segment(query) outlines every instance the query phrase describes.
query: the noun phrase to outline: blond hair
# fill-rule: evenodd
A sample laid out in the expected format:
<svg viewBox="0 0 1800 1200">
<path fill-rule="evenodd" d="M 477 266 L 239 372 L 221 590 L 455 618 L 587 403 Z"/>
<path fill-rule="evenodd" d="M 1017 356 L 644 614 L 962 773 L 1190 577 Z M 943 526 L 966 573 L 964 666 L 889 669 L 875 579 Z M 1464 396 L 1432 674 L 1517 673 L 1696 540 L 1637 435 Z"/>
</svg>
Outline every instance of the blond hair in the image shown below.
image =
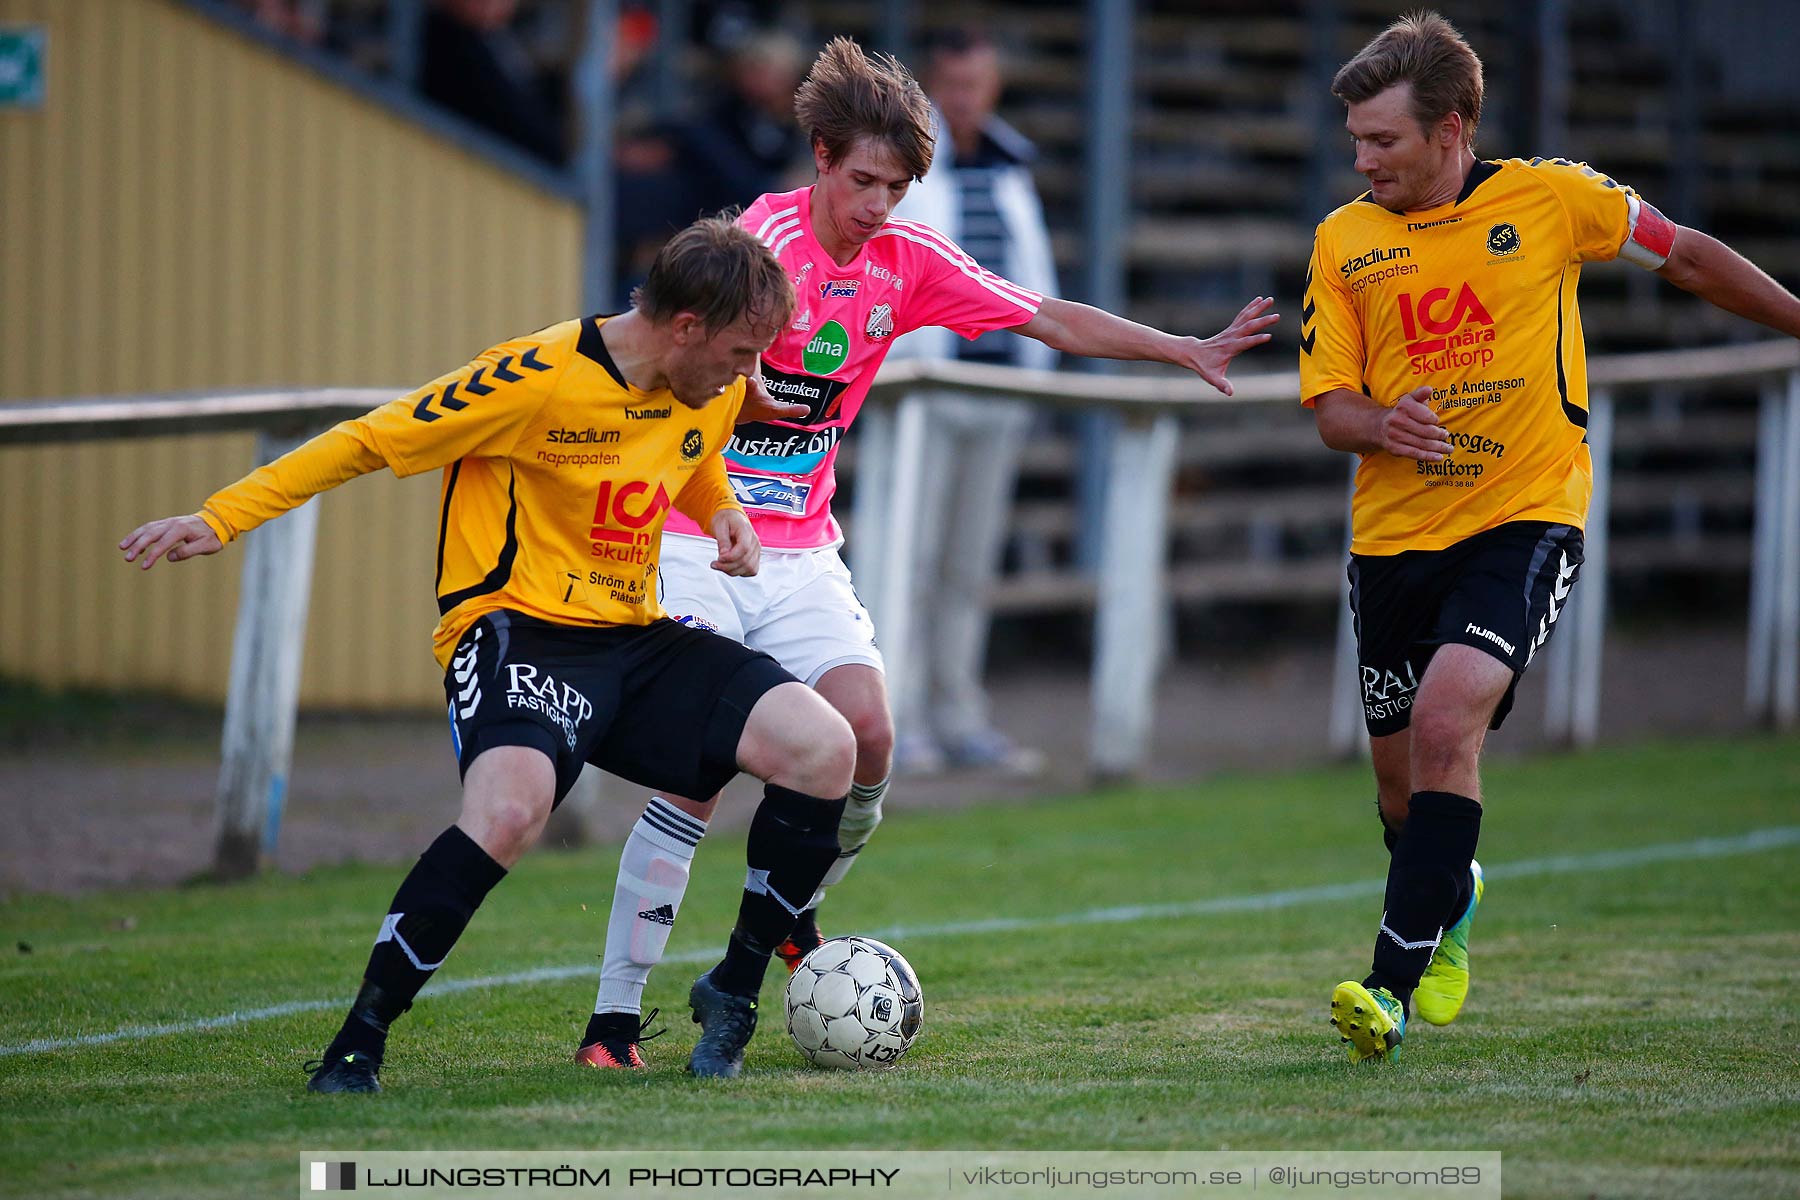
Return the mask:
<svg viewBox="0 0 1800 1200">
<path fill-rule="evenodd" d="M 1462 35 L 1442 16 L 1434 12 L 1416 12 L 1394 22 L 1339 69 L 1332 83 L 1332 93 L 1347 103 L 1363 102 L 1400 83 L 1412 84 L 1412 115 L 1427 135 L 1434 124 L 1453 111 L 1463 118 L 1462 143 L 1472 147 L 1481 114 L 1484 89 L 1482 63 Z"/>
</svg>

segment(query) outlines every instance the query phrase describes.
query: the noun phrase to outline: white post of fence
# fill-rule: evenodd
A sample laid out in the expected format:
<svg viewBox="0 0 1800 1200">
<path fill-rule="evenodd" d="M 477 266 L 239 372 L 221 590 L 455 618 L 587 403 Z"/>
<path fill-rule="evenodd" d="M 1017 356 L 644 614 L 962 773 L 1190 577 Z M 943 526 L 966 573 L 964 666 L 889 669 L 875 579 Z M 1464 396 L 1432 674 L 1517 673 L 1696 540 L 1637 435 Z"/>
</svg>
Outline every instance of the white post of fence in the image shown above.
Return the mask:
<svg viewBox="0 0 1800 1200">
<path fill-rule="evenodd" d="M 287 792 L 317 526 L 317 507 L 310 502 L 248 533 L 223 733 L 222 764 L 216 795 L 215 875 L 230 880 L 251 875 L 275 852 Z M 266 463 L 302 441 L 265 433 L 258 436 L 258 460 Z"/>
<path fill-rule="evenodd" d="M 1090 770 L 1097 779 L 1126 778 L 1138 772 L 1147 755 L 1152 727 L 1160 632 L 1166 598 L 1167 525 L 1178 430 L 1174 416 L 1162 415 L 1151 420 L 1135 419 L 1117 431 L 1112 440 L 1104 503 L 1104 536 L 1098 581 L 1093 688 L 1094 719 L 1090 755 Z"/>
<path fill-rule="evenodd" d="M 1773 718 L 1773 701 L 1776 593 L 1781 572 L 1780 550 L 1783 519 L 1780 503 L 1783 483 L 1782 460 L 1785 427 L 1786 391 L 1793 387 L 1791 380 L 1786 388 L 1774 382 L 1763 390 L 1759 410 L 1755 495 L 1753 553 L 1746 672 L 1746 712 L 1752 719 L 1766 722 Z"/>
<path fill-rule="evenodd" d="M 1772 716 L 1777 729 L 1792 729 L 1800 717 L 1800 371 L 1789 375 L 1785 400 L 1779 466 L 1781 482 L 1778 505 L 1781 514 L 1776 559 L 1777 568 L 1773 622 L 1774 659 Z"/>
<path fill-rule="evenodd" d="M 846 549 L 860 594 L 869 598 L 878 606 L 884 602 L 883 551 L 890 528 L 893 494 L 893 459 L 896 416 L 890 406 L 865 406 L 860 413 L 854 463 L 853 525 Z M 883 633 L 883 612 L 875 611 L 873 615 L 878 635 Z"/>
<path fill-rule="evenodd" d="M 1597 390 L 1591 394 L 1588 436 L 1594 474 L 1588 526 L 1584 532 L 1583 588 L 1574 615 L 1576 636 L 1569 731 L 1570 742 L 1579 747 L 1592 746 L 1597 739 L 1608 597 L 1610 500 L 1615 403 L 1610 390 Z"/>
<path fill-rule="evenodd" d="M 1570 746 L 1592 745 L 1597 733 L 1598 707 L 1607 589 L 1607 534 L 1609 521 L 1614 402 L 1610 392 L 1599 388 L 1590 394 L 1588 440 L 1594 473 L 1588 524 L 1584 531 L 1584 564 L 1580 573 L 1580 583 L 1561 614 L 1547 654 L 1545 728 L 1555 741 Z"/>
<path fill-rule="evenodd" d="M 920 508 L 926 432 L 926 406 L 917 394 L 901 401 L 894 423 L 892 463 L 884 526 L 880 531 L 880 553 L 876 612 L 872 613 L 884 659 L 888 662 L 887 683 L 890 711 L 902 713 L 905 690 L 913 673 L 904 669 L 911 642 L 913 566 Z"/>
<path fill-rule="evenodd" d="M 1362 689 L 1358 659 L 1354 618 L 1347 594 L 1340 600 L 1338 628 L 1335 649 L 1329 731 L 1329 743 L 1333 754 L 1343 757 L 1364 756 L 1370 752 L 1363 712 Z M 1352 537 L 1352 510 L 1357 470 L 1360 464 L 1360 456 L 1351 456 L 1350 461 L 1349 485 L 1345 506 L 1345 558 L 1347 563 Z"/>
</svg>

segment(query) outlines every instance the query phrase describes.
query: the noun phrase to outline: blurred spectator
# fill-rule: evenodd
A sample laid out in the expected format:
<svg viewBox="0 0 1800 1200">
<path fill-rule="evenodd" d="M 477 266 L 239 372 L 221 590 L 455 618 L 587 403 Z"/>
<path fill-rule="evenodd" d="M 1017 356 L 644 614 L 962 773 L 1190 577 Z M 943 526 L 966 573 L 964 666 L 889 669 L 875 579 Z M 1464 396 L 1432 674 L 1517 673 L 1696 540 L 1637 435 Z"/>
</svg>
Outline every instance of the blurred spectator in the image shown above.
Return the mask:
<svg viewBox="0 0 1800 1200">
<path fill-rule="evenodd" d="M 680 127 L 677 140 L 684 171 L 690 179 L 688 201 L 696 205 L 696 214 L 747 204 L 763 193 L 804 185 L 811 178 L 811 159 L 805 137 L 794 118 L 794 96 L 806 65 L 803 48 L 793 37 L 777 31 L 764 31 L 747 37 L 723 58 L 722 81 L 702 115 Z"/>
<path fill-rule="evenodd" d="M 773 30 L 749 34 L 723 56 L 709 100 L 697 117 L 619 140 L 618 260 L 629 286 L 668 236 L 700 215 L 751 202 L 760 194 L 803 185 L 812 176 L 809 147 L 793 116 L 794 95 L 806 65 L 803 47 L 789 35 Z"/>
<path fill-rule="evenodd" d="M 564 102 L 559 81 L 541 71 L 512 27 L 520 0 L 435 0 L 425 15 L 420 62 L 420 91 L 429 99 L 486 128 L 553 166 L 563 164 L 567 157 Z"/>
<path fill-rule="evenodd" d="M 972 395 L 941 394 L 924 402 L 928 438 L 912 580 L 912 628 L 919 633 L 919 651 L 891 669 L 907 671 L 896 719 L 895 773 L 926 774 L 948 767 L 1034 774 L 1044 766 L 1041 752 L 1016 745 L 993 726 L 982 678 L 991 616 L 990 599 L 1002 557 L 1022 446 L 1032 420 L 1029 405 Z M 946 32 L 929 47 L 923 83 L 940 120 L 934 164 L 924 180 L 914 183 L 894 215 L 936 227 L 991 271 L 1048 296 L 1057 293 L 1048 229 L 1030 172 L 1036 148 L 995 113 L 1003 85 L 997 46 L 978 30 Z M 1048 368 L 1055 365 L 1056 353 L 1038 341 L 1000 330 L 967 342 L 943 329 L 925 329 L 901 338 L 893 354 Z"/>
<path fill-rule="evenodd" d="M 325 41 L 328 28 L 327 0 L 240 0 L 240 7 L 246 10 L 260 26 L 283 37 L 305 45 L 322 45 Z"/>
</svg>

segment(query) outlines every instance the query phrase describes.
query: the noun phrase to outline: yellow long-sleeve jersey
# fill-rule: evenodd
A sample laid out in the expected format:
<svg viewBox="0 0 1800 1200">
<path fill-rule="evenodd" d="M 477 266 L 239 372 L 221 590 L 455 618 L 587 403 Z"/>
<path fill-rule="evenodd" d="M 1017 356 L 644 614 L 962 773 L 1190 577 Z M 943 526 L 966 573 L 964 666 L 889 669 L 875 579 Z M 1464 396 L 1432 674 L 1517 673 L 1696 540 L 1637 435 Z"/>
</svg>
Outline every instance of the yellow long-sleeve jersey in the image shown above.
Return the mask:
<svg viewBox="0 0 1800 1200">
<path fill-rule="evenodd" d="M 504 608 L 571 626 L 645 625 L 663 616 L 655 582 L 661 529 L 672 505 L 705 528 L 721 509 L 738 508 L 719 456 L 744 401 L 743 379 L 700 410 L 684 406 L 666 389 L 647 392 L 628 385 L 600 336 L 605 317 L 564 322 L 493 347 L 467 366 L 357 418 L 338 425 L 210 497 L 199 514 L 225 542 L 335 485 L 386 466 L 402 477 L 438 468 L 444 469 L 437 542 L 435 655 L 446 666 L 459 637 L 482 613 Z"/>
</svg>

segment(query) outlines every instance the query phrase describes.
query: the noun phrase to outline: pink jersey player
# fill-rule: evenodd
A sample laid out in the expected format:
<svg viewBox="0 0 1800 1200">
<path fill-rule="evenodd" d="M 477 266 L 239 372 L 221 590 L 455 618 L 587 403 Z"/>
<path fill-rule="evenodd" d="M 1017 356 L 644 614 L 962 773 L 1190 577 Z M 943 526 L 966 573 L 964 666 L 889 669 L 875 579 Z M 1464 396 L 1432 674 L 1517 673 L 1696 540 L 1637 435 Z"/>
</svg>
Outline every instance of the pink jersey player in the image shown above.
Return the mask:
<svg viewBox="0 0 1800 1200">
<path fill-rule="evenodd" d="M 932 227 L 891 217 L 893 208 L 930 168 L 935 142 L 931 105 L 906 69 L 890 56 L 868 57 L 848 38 L 827 45 L 796 96 L 796 117 L 810 134 L 818 176 L 812 187 L 760 197 L 740 220 L 770 246 L 798 292 L 796 315 L 762 358 L 762 390 L 723 452 L 730 481 L 764 547 L 756 577 L 726 578 L 713 540 L 673 512 L 665 528 L 659 575 L 662 605 L 675 619 L 729 636 L 771 656 L 843 715 L 856 740 L 853 780 L 821 891 L 811 897 L 778 895 L 752 870 L 739 917 L 780 907 L 796 916 L 791 935 L 774 946 L 734 931 L 723 965 L 695 984 L 689 1000 L 703 1029 L 690 1069 L 735 1075 L 754 1024 L 754 996 L 772 952 L 792 964 L 822 940 L 813 912 L 824 889 L 840 881 L 880 820 L 894 737 L 881 656 L 870 619 L 836 550 L 841 534 L 831 512 L 836 454 L 896 336 L 933 325 L 970 337 L 1006 328 L 1070 354 L 1169 363 L 1192 371 L 1229 395 L 1228 366 L 1238 353 L 1268 340 L 1270 299 L 1258 297 L 1213 339 L 1173 335 L 1089 306 L 1044 296 L 993 275 Z M 662 954 L 687 882 L 690 861 L 717 798 L 653 797 L 622 850 L 596 1004 L 578 1059 L 595 1066 L 638 1066 L 643 982 Z"/>
<path fill-rule="evenodd" d="M 744 212 L 740 223 L 766 241 L 789 274 L 798 295 L 796 317 L 763 357 L 763 381 L 772 398 L 809 406 L 803 419 L 740 424 L 724 452 L 731 484 L 767 549 L 801 549 L 829 546 L 842 537 L 831 511 L 837 452 L 895 338 L 920 327 L 941 326 L 967 337 L 1023 324 L 1035 316 L 1044 298 L 987 271 L 936 229 L 913 222 L 891 218 L 844 263 L 833 261 L 812 230 L 812 186 L 761 197 Z M 677 512 L 670 517 L 669 531 L 699 537 L 700 530 Z"/>
</svg>

